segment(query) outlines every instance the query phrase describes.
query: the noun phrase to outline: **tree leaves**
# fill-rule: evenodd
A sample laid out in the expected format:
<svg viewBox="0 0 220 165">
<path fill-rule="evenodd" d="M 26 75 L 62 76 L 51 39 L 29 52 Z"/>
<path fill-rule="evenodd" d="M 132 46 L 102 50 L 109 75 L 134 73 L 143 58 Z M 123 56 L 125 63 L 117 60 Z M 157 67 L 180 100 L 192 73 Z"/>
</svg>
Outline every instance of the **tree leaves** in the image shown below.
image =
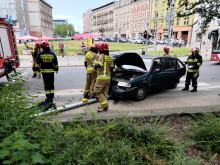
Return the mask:
<svg viewBox="0 0 220 165">
<path fill-rule="evenodd" d="M 192 15 L 197 14 L 201 17 L 200 25 L 202 33 L 204 33 L 209 26 L 209 25 L 212 21 L 216 19 L 220 19 L 220 1 L 218 0 L 199 0 L 195 2 L 192 2 L 192 0 L 182 0 L 179 2 L 180 6 L 177 15 L 179 17 L 184 17 Z M 171 1 L 171 0 L 168 0 L 168 4 L 170 7 Z"/>
</svg>

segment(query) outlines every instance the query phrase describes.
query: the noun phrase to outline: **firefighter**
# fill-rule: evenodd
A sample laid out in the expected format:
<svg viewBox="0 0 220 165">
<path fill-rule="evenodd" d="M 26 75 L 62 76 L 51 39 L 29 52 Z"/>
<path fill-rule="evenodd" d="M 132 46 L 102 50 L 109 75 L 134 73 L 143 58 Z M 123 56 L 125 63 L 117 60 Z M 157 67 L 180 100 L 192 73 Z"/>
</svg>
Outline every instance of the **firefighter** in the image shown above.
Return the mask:
<svg viewBox="0 0 220 165">
<path fill-rule="evenodd" d="M 39 78 L 41 74 L 39 74 L 41 73 L 37 71 L 38 66 L 37 65 L 37 61 L 38 55 L 40 52 L 41 51 L 40 44 L 39 42 L 36 42 L 34 48 L 29 46 L 25 43 L 25 45 L 27 48 L 32 50 L 31 54 L 32 53 L 33 62 L 32 66 L 33 74 L 32 78 L 38 77 L 37 76 L 38 74 Z"/>
<path fill-rule="evenodd" d="M 107 43 L 103 42 L 104 43 L 100 43 L 99 48 L 99 53 L 100 53 L 98 61 L 95 61 L 94 65 L 96 70 L 97 70 L 97 76 L 94 88 L 94 93 L 97 98 L 100 105 L 97 112 L 100 112 L 107 111 L 109 107 L 108 102 L 108 93 L 110 85 L 111 76 L 111 72 L 113 61 L 112 63 L 112 58 L 109 54 L 109 46 Z"/>
<path fill-rule="evenodd" d="M 171 48 L 169 46 L 165 46 L 164 48 L 164 52 L 163 56 L 166 57 L 171 57 Z"/>
<path fill-rule="evenodd" d="M 87 73 L 86 80 L 86 82 L 84 90 L 84 100 L 86 103 L 87 99 L 88 99 L 93 96 L 93 91 L 95 83 L 96 78 L 97 76 L 96 71 L 94 67 L 94 64 L 95 60 L 98 60 L 98 50 L 99 46 L 98 44 L 94 44 L 90 47 L 90 51 L 86 53 L 84 65 L 85 65 Z"/>
<path fill-rule="evenodd" d="M 48 108 L 55 107 L 54 103 L 53 105 L 54 93 L 54 72 L 58 72 L 58 63 L 57 58 L 54 52 L 52 52 L 47 41 L 43 41 L 41 44 L 41 47 L 43 51 L 39 53 L 38 60 L 37 60 L 39 67 L 40 70 L 42 74 L 44 85 L 45 92 L 46 94 L 46 98 L 45 102 L 42 102 L 41 105 L 43 106 L 47 106 Z"/>
<path fill-rule="evenodd" d="M 181 89 L 184 91 L 188 91 L 189 90 L 189 86 L 192 80 L 192 84 L 193 90 L 192 88 L 191 92 L 197 92 L 197 80 L 199 76 L 199 72 L 200 66 L 201 66 L 203 61 L 202 57 L 199 53 L 199 48 L 193 48 L 192 51 L 192 55 L 190 55 L 185 63 L 188 65 L 187 76 L 186 74 L 185 88 Z"/>
</svg>

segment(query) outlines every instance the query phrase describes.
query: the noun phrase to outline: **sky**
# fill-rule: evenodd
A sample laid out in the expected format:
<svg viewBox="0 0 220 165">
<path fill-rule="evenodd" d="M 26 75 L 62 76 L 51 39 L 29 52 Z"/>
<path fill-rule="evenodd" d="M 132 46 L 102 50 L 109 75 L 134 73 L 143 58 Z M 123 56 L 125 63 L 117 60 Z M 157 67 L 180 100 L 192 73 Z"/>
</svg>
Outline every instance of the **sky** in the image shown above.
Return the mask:
<svg viewBox="0 0 220 165">
<path fill-rule="evenodd" d="M 93 9 L 97 7 L 101 6 L 105 4 L 114 1 L 112 0 L 46 0 L 47 2 L 53 6 L 53 19 L 68 19 L 68 22 L 73 24 L 75 27 L 76 31 L 82 32 L 83 30 L 83 13 L 89 9 Z"/>
</svg>

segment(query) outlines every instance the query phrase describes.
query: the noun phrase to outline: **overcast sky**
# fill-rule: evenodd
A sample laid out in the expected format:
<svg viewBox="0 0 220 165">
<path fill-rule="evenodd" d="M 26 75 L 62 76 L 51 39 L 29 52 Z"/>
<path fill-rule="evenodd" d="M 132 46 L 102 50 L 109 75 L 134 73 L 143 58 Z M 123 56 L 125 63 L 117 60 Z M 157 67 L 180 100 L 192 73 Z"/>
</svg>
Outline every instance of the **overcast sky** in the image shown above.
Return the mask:
<svg viewBox="0 0 220 165">
<path fill-rule="evenodd" d="M 100 6 L 113 1 L 114 0 L 47 0 L 53 7 L 53 18 L 56 19 L 61 19 L 63 18 L 68 19 L 69 23 L 75 24 L 74 25 L 76 30 L 80 32 L 84 31 L 83 30 L 83 13 L 89 9 L 92 9 Z"/>
</svg>

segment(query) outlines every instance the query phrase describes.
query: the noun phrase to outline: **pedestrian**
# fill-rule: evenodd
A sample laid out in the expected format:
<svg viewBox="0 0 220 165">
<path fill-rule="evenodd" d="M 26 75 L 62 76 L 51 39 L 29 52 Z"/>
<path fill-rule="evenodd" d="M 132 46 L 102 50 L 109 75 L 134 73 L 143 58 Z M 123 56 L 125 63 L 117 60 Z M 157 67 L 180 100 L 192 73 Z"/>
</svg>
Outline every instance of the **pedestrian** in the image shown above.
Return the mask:
<svg viewBox="0 0 220 165">
<path fill-rule="evenodd" d="M 100 112 L 107 111 L 109 107 L 108 100 L 108 93 L 110 85 L 111 77 L 111 72 L 113 64 L 112 56 L 110 55 L 109 54 L 109 47 L 108 43 L 102 42 L 99 46 L 99 54 L 100 52 L 99 58 L 95 63 L 94 65 L 96 70 L 97 70 L 97 76 L 94 88 L 94 93 L 97 98 L 100 105 L 97 111 L 98 112 Z"/>
<path fill-rule="evenodd" d="M 62 56 L 63 58 L 64 56 L 65 46 L 63 42 L 61 41 L 59 44 L 59 52 Z"/>
<path fill-rule="evenodd" d="M 164 48 L 164 52 L 163 56 L 166 57 L 171 57 L 171 48 L 169 46 L 165 46 Z"/>
<path fill-rule="evenodd" d="M 188 65 L 188 68 L 186 77 L 185 86 L 182 90 L 184 91 L 188 91 L 189 90 L 189 86 L 191 83 L 192 80 L 192 84 L 193 90 L 192 88 L 191 92 L 197 92 L 197 80 L 199 76 L 199 71 L 201 64 L 202 66 L 203 61 L 202 57 L 199 53 L 199 47 L 198 49 L 197 47 L 192 49 L 192 55 L 190 55 L 185 63 Z"/>
<path fill-rule="evenodd" d="M 96 71 L 94 67 L 94 64 L 95 60 L 98 60 L 98 52 L 99 46 L 98 44 L 94 44 L 90 47 L 90 51 L 86 53 L 84 64 L 86 68 L 87 73 L 86 78 L 86 82 L 84 90 L 84 102 L 87 102 L 89 98 L 92 98 L 93 96 L 93 91 L 95 83 L 95 82 L 97 75 Z"/>
<path fill-rule="evenodd" d="M 39 66 L 39 68 L 42 74 L 44 85 L 45 92 L 46 96 L 46 100 L 39 105 L 41 106 L 45 106 L 49 108 L 55 107 L 55 104 L 53 103 L 54 95 L 54 72 L 58 72 L 58 63 L 57 58 L 54 52 L 52 52 L 47 41 L 43 41 L 41 44 L 41 47 L 43 51 L 39 53 L 38 59 L 37 62 Z"/>
<path fill-rule="evenodd" d="M 31 50 L 32 58 L 32 62 L 33 60 L 32 65 L 33 74 L 32 78 L 34 78 L 38 76 L 40 79 L 41 74 L 40 73 L 37 69 L 38 68 L 37 63 L 37 59 L 40 52 L 41 51 L 40 44 L 39 42 L 36 42 L 34 48 L 27 45 L 26 41 L 24 44 L 25 44 L 26 48 L 30 49 Z"/>
</svg>

